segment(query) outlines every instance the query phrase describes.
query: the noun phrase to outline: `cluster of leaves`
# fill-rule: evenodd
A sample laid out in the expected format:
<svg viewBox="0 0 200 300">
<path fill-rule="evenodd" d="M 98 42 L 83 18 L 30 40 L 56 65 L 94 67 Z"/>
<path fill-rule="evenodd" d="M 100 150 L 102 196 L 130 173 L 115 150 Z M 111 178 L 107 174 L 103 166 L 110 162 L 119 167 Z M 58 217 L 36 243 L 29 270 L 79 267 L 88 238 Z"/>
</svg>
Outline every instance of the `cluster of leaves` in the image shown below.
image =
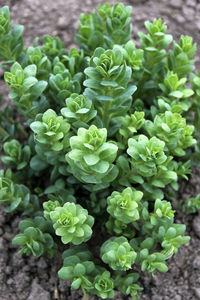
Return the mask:
<svg viewBox="0 0 200 300">
<path fill-rule="evenodd" d="M 118 3 L 112 6 L 107 3 L 98 7 L 96 12 L 81 15 L 76 39 L 80 49 L 71 48 L 67 53 L 61 40 L 56 37 L 45 36 L 40 45 L 35 39 L 34 46 L 23 48 L 22 27 L 10 25 L 9 8 L 5 7 L 0 9 L 0 59 L 5 70 L 5 80 L 11 91 L 9 96 L 13 103 L 0 113 L 0 133 L 3 155 L 1 160 L 8 168 L 0 173 L 0 203 L 4 203 L 6 212 L 20 211 L 29 217 L 19 223 L 20 233 L 13 239 L 13 244 L 21 247 L 20 253 L 38 257 L 45 253 L 52 257 L 58 250 L 61 242 L 70 246 L 63 254 L 63 266 L 57 273 L 62 280 L 72 280 L 72 289 L 82 288 L 84 294 L 89 293 L 97 295 L 104 299 L 113 298 L 115 288 L 137 300 L 142 289 L 137 283 L 139 276 L 139 268 L 152 274 L 156 271 L 164 272 L 168 270 L 166 261 L 176 253 L 179 247 L 189 241 L 189 237 L 184 235 L 185 225 L 175 223 L 174 218 L 175 213 L 170 202 L 175 196 L 180 178 L 188 179 L 191 163 L 197 164 L 200 147 L 198 140 L 198 133 L 200 129 L 200 74 L 193 75 L 196 46 L 188 36 L 181 36 L 179 42 L 173 41 L 173 37 L 166 33 L 167 27 L 160 19 L 145 23 L 147 33 L 139 33 L 140 49 L 131 41 L 131 8 Z M 199 211 L 200 203 L 199 196 L 188 199 L 183 205 L 184 211 L 193 212 Z"/>
</svg>

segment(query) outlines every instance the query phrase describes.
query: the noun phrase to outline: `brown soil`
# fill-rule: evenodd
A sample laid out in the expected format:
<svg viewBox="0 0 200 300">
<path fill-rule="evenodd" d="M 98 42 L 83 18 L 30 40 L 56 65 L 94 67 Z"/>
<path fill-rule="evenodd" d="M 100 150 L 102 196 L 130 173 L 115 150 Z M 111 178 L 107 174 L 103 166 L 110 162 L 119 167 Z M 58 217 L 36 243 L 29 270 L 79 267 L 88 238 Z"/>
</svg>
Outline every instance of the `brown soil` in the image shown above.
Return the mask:
<svg viewBox="0 0 200 300">
<path fill-rule="evenodd" d="M 38 260 L 32 257 L 23 257 L 17 254 L 18 250 L 12 247 L 11 240 L 18 231 L 17 226 L 20 220 L 18 215 L 8 215 L 4 213 L 2 207 L 0 215 L 0 297 L 1 300 L 76 300 L 83 298 L 80 291 L 70 291 L 70 284 L 59 280 L 57 276 L 57 271 L 60 267 L 60 261 L 59 256 L 52 260 L 43 257 Z M 179 253 L 168 262 L 169 272 L 164 274 L 157 273 L 154 278 L 147 274 L 140 280 L 144 288 L 141 300 L 191 300 L 200 299 L 200 215 L 184 215 L 180 213 L 177 216 L 177 222 L 181 222 L 187 224 L 187 232 L 191 237 L 191 242 L 187 245 L 180 248 Z M 76 30 L 78 17 L 81 12 L 90 12 L 100 3 L 106 2 L 101 0 L 15 0 L 0 0 L 0 5 L 9 5 L 11 9 L 11 14 L 15 23 L 19 23 L 25 25 L 25 30 L 24 35 L 26 44 L 30 45 L 36 36 L 41 37 L 45 34 L 55 35 L 59 35 L 65 43 L 67 48 L 74 45 L 74 34 Z M 123 2 L 133 6 L 134 36 L 137 40 L 137 34 L 138 30 L 144 30 L 143 24 L 146 19 L 152 20 L 155 17 L 163 17 L 168 25 L 169 31 L 176 39 L 181 34 L 187 34 L 193 36 L 195 41 L 199 42 L 200 20 L 200 4 L 198 0 L 128 0 Z M 181 190 L 177 196 L 177 200 L 182 200 L 200 193 L 200 171 L 195 169 L 191 177 L 189 183 L 182 183 Z M 1 92 L 4 96 L 4 104 L 7 98 L 7 89 L 0 79 L 0 88 Z M 115 299 L 127 299 L 120 294 L 116 294 Z M 98 299 L 97 297 L 91 297 L 91 300 Z M 107 1 L 113 3 L 118 1 Z"/>
</svg>

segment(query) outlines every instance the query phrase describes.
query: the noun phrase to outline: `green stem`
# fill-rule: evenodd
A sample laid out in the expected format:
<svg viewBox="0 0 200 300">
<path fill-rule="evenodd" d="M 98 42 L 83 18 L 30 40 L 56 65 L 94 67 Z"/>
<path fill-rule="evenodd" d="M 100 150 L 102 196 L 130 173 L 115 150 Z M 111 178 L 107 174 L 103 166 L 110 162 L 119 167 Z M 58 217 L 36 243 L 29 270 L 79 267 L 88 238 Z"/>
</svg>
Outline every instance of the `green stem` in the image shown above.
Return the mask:
<svg viewBox="0 0 200 300">
<path fill-rule="evenodd" d="M 89 294 L 87 294 L 83 296 L 82 300 L 89 300 L 90 299 Z"/>
<path fill-rule="evenodd" d="M 108 112 L 112 104 L 112 101 L 106 101 L 105 100 L 102 114 L 102 118 L 104 126 L 104 127 L 108 129 L 110 120 L 110 116 L 111 116 L 109 112 Z"/>
<path fill-rule="evenodd" d="M 137 89 L 135 93 L 134 94 L 134 99 L 136 99 L 142 94 L 142 90 L 145 83 L 148 79 L 150 77 L 148 73 L 144 70 L 144 73 L 143 71 L 142 77 L 138 83 Z M 152 62 L 155 55 L 154 53 L 152 54 L 153 53 L 149 54 L 148 58 L 149 59 L 145 61 L 144 69 L 151 70 L 154 65 L 152 65 Z"/>
</svg>

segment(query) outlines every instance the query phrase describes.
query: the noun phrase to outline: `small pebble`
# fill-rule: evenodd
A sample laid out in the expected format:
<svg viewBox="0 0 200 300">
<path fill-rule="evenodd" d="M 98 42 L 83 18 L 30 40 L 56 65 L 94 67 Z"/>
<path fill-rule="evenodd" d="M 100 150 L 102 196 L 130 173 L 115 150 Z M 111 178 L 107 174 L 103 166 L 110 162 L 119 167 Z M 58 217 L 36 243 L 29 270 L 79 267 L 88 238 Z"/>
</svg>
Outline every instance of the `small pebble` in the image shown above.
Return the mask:
<svg viewBox="0 0 200 300">
<path fill-rule="evenodd" d="M 38 299 L 39 300 L 39 299 L 44 300 L 50 300 L 50 293 L 47 291 L 43 289 L 43 287 L 34 280 L 31 287 L 31 291 L 27 300 L 34 300 Z"/>
<path fill-rule="evenodd" d="M 63 16 L 59 18 L 57 24 L 57 28 L 62 30 L 67 28 L 71 22 L 71 19 L 70 18 L 66 16 Z"/>
<path fill-rule="evenodd" d="M 196 294 L 197 299 L 200 299 L 200 288 L 195 288 L 193 289 L 194 291 L 195 296 Z"/>
<path fill-rule="evenodd" d="M 200 269 L 200 255 L 197 255 L 194 260 L 193 259 L 192 265 L 194 269 Z"/>
<path fill-rule="evenodd" d="M 200 238 L 200 216 L 196 216 L 193 220 L 192 226 L 194 231 L 196 235 Z"/>
<path fill-rule="evenodd" d="M 185 23 L 185 19 L 182 15 L 178 14 L 177 14 L 175 18 L 178 23 Z"/>
<path fill-rule="evenodd" d="M 10 275 L 12 271 L 12 267 L 11 266 L 7 266 L 5 270 L 5 273 L 8 275 Z"/>
<path fill-rule="evenodd" d="M 182 297 L 180 295 L 176 295 L 174 299 L 175 300 L 182 300 Z"/>
<path fill-rule="evenodd" d="M 185 18 L 188 20 L 192 20 L 193 19 L 195 14 L 195 10 L 192 8 L 188 7 L 184 5 L 183 5 L 182 9 L 183 13 L 184 16 L 185 14 Z"/>
<path fill-rule="evenodd" d="M 187 0 L 186 2 L 186 6 L 195 7 L 196 7 L 196 0 Z"/>
<path fill-rule="evenodd" d="M 156 295 L 152 296 L 151 300 L 162 300 L 164 298 L 160 295 Z"/>
<path fill-rule="evenodd" d="M 171 7 L 176 8 L 180 8 L 182 5 L 182 0 L 171 0 L 169 4 Z"/>
<path fill-rule="evenodd" d="M 9 241 L 10 242 L 12 240 L 13 236 L 13 234 L 9 232 L 5 232 L 3 236 L 5 240 Z"/>
<path fill-rule="evenodd" d="M 13 279 L 11 278 L 10 277 L 7 281 L 8 286 L 9 285 L 12 285 L 13 283 Z"/>
<path fill-rule="evenodd" d="M 44 258 L 42 256 L 37 263 L 38 268 L 41 269 L 46 269 L 48 266 Z"/>
<path fill-rule="evenodd" d="M 200 22 L 199 19 L 196 23 L 196 27 L 197 27 L 199 31 L 200 29 Z"/>
</svg>

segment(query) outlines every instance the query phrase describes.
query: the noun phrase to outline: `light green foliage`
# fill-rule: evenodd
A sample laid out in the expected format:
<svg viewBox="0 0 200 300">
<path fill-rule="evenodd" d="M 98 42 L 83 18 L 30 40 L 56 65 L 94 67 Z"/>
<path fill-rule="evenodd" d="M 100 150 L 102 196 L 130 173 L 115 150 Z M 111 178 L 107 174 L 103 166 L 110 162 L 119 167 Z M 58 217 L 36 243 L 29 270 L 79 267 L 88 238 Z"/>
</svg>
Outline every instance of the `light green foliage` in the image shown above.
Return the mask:
<svg viewBox="0 0 200 300">
<path fill-rule="evenodd" d="M 41 217 L 36 217 L 33 219 L 26 219 L 20 222 L 19 224 L 19 228 L 22 233 L 16 235 L 13 240 L 13 245 L 17 246 L 21 246 L 22 248 L 19 252 L 20 254 L 24 254 L 28 255 L 32 254 L 36 257 L 38 257 L 45 253 L 47 253 L 49 257 L 55 256 L 54 255 L 57 249 L 57 245 L 55 244 L 53 239 L 51 235 L 48 233 L 50 229 L 49 228 L 50 225 Z"/>
<path fill-rule="evenodd" d="M 165 217 L 169 218 L 167 219 L 172 219 L 174 216 L 174 210 L 173 212 L 172 207 L 170 203 L 170 202 L 163 200 L 157 199 L 155 202 L 154 208 L 154 212 L 155 213 L 151 214 L 150 220 L 151 218 L 151 224 L 155 225 L 157 224 L 159 219 Z"/>
<path fill-rule="evenodd" d="M 146 269 L 149 273 L 153 273 L 156 269 L 157 270 L 161 272 L 167 272 L 168 269 L 165 263 L 164 264 L 165 259 L 166 259 L 164 254 L 158 253 L 156 252 L 152 254 L 149 254 L 149 251 L 146 249 L 145 249 L 140 252 L 140 259 L 142 259 L 142 268 L 141 266 L 142 271 L 146 271 Z"/>
<path fill-rule="evenodd" d="M 75 48 L 71 48 L 68 53 L 68 55 L 63 55 L 62 58 L 62 62 L 66 65 L 67 63 L 67 66 L 72 76 L 80 72 L 83 72 L 84 69 L 87 65 L 87 56 L 86 58 L 83 49 L 78 49 L 78 50 Z"/>
<path fill-rule="evenodd" d="M 137 284 L 134 283 L 138 280 L 139 276 L 137 273 L 131 273 L 123 277 L 121 274 L 117 275 L 115 279 L 115 283 L 117 287 L 123 294 L 131 296 L 132 300 L 135 300 L 140 299 L 138 292 L 142 291 L 143 289 Z"/>
<path fill-rule="evenodd" d="M 124 189 L 122 193 L 121 193 L 114 191 L 108 199 L 107 198 L 108 203 L 107 210 L 109 214 L 119 220 L 126 224 L 126 223 L 130 223 L 139 219 L 138 204 L 138 203 L 141 199 L 143 195 L 142 192 L 138 191 L 134 191 L 130 188 L 125 188 L 127 189 Z"/>
<path fill-rule="evenodd" d="M 15 61 L 19 56 L 21 53 L 23 49 L 23 40 L 22 35 L 23 31 L 23 27 L 22 25 L 18 25 L 14 27 L 10 24 L 10 14 L 8 6 L 3 6 L 5 7 L 0 8 L 0 60 L 5 62 L 5 64 Z"/>
<path fill-rule="evenodd" d="M 83 95 L 79 95 L 74 93 L 75 94 L 71 94 L 70 98 L 66 98 L 66 109 L 65 107 L 61 109 L 61 112 L 63 116 L 67 119 L 70 124 L 77 128 L 82 127 L 86 127 L 87 129 L 88 125 L 87 124 L 93 119 L 94 119 L 97 113 L 93 108 L 92 102 L 90 99 L 86 99 Z"/>
<path fill-rule="evenodd" d="M 62 256 L 63 260 L 63 266 L 58 272 L 59 277 L 64 280 L 71 280 L 72 282 L 72 289 L 77 289 L 81 286 L 82 289 L 84 293 L 92 289 L 92 282 L 93 276 L 96 270 L 91 253 L 88 251 L 87 247 L 80 245 L 79 247 L 75 246 L 71 247 L 67 250 L 63 252 Z"/>
<path fill-rule="evenodd" d="M 106 223 L 106 227 L 109 233 L 109 234 L 116 233 L 114 234 L 118 236 L 122 236 L 122 235 L 128 238 L 131 238 L 135 236 L 135 231 L 133 226 L 130 226 L 133 224 L 128 223 L 124 223 L 124 222 L 114 218 L 110 216 L 107 222 Z"/>
<path fill-rule="evenodd" d="M 157 115 L 154 120 L 154 122 L 148 121 L 146 123 L 146 129 L 150 136 L 155 136 L 164 141 L 165 143 L 165 150 L 171 154 L 175 156 L 181 156 L 185 155 L 184 149 L 190 147 L 195 143 L 195 139 L 191 136 L 194 131 L 194 126 L 186 124 L 186 119 L 182 117 L 179 113 L 173 113 L 168 111 L 163 114 Z"/>
<path fill-rule="evenodd" d="M 178 76 L 182 77 L 187 75 L 193 71 L 194 69 L 194 60 L 190 59 L 195 55 L 196 51 L 196 44 L 193 44 L 193 38 L 186 35 L 186 36 L 181 35 L 179 42 L 179 43 L 174 42 L 174 49 L 169 51 L 169 58 L 168 63 L 169 69 L 170 69 L 177 73 Z"/>
<path fill-rule="evenodd" d="M 142 49 L 136 49 L 136 48 L 135 44 L 131 41 L 130 41 L 126 43 L 123 48 L 124 48 L 124 58 L 126 59 L 127 65 L 131 67 L 134 73 L 135 70 L 136 71 L 140 70 L 141 66 L 142 67 L 144 52 Z"/>
<path fill-rule="evenodd" d="M 189 198 L 184 202 L 183 207 L 183 211 L 189 213 L 195 213 L 199 211 L 200 207 L 200 194 L 197 195 L 197 196 L 190 198 Z"/>
<path fill-rule="evenodd" d="M 121 149 L 125 149 L 127 147 L 128 139 L 132 137 L 133 137 L 134 134 L 138 132 L 138 130 L 142 128 L 142 127 L 145 123 L 144 114 L 144 112 L 141 112 L 135 111 L 135 113 L 130 115 L 126 115 L 125 117 L 120 117 L 116 118 L 116 121 L 121 123 L 121 127 L 120 127 L 118 136 L 117 137 L 119 141 L 118 145 Z"/>
<path fill-rule="evenodd" d="M 135 171 L 135 172 L 144 177 L 150 177 L 154 175 L 158 172 L 158 167 L 164 163 L 167 159 L 167 157 L 164 152 L 165 143 L 161 140 L 155 137 L 153 137 L 149 139 L 144 135 L 139 135 L 138 140 L 134 139 L 129 139 L 127 152 L 131 157 L 131 162 Z"/>
<path fill-rule="evenodd" d="M 98 12 L 106 26 L 106 29 L 108 34 L 115 44 L 124 44 L 126 39 L 130 36 L 129 35 L 131 27 L 129 24 L 131 15 L 131 9 L 130 5 L 125 7 L 122 3 L 117 3 L 111 7 L 110 4 L 106 3 L 105 4 L 101 6 L 99 4 L 98 8 Z M 126 29 L 128 25 L 130 26 L 127 32 Z"/>
<path fill-rule="evenodd" d="M 128 240 L 124 237 L 112 237 L 104 243 L 101 247 L 101 257 L 105 264 L 106 263 L 114 270 L 127 270 L 131 269 L 131 267 L 135 260 L 137 255 L 128 242 Z"/>
<path fill-rule="evenodd" d="M 81 245 L 80 247 L 74 246 L 67 250 L 63 252 L 63 267 L 59 270 L 58 274 L 61 279 L 66 280 L 72 280 L 72 289 L 77 289 L 81 287 L 84 293 L 89 292 L 97 295 L 104 299 L 111 298 L 114 296 L 114 281 L 110 276 L 110 272 L 106 271 L 105 269 L 94 264 L 94 259 L 91 254 L 89 250 L 85 247 Z"/>
<path fill-rule="evenodd" d="M 4 78 L 9 87 L 13 91 L 9 95 L 11 99 L 19 110 L 25 115 L 30 117 L 34 114 L 34 110 L 38 107 L 38 103 L 33 103 L 38 100 L 42 93 L 45 89 L 48 84 L 44 81 L 37 81 L 36 74 L 37 70 L 36 65 L 32 64 L 23 69 L 19 63 L 15 62 L 12 66 L 10 72 L 5 72 Z"/>
<path fill-rule="evenodd" d="M 181 224 L 174 224 L 166 223 L 166 225 L 164 225 L 160 226 L 158 231 L 157 238 L 163 241 L 161 242 L 162 247 L 167 251 L 163 252 L 171 256 L 175 253 L 177 253 L 179 247 L 184 244 L 188 242 L 190 239 L 190 237 L 186 236 L 182 236 L 182 235 L 185 231 L 185 225 Z"/>
<path fill-rule="evenodd" d="M 199 138 L 200 122 L 200 72 L 195 72 L 194 59 L 196 48 L 191 37 L 181 36 L 178 42 L 174 41 L 172 35 L 168 34 L 166 24 L 160 19 L 145 22 L 146 32 L 139 33 L 139 42 L 131 41 L 131 7 L 120 3 L 111 4 L 105 3 L 90 14 L 84 13 L 80 16 L 78 32 L 75 37 L 79 47 L 68 49 L 58 37 L 44 36 L 41 40 L 36 38 L 33 44 L 25 49 L 22 35 L 23 26 L 13 26 L 10 21 L 10 13 L 7 6 L 0 8 L 0 58 L 5 80 L 11 91 L 9 97 L 13 103 L 0 111 L 0 133 L 3 169 L 7 166 L 11 168 L 0 172 L 0 204 L 4 204 L 6 212 L 16 212 L 29 217 L 19 224 L 20 233 L 13 239 L 13 244 L 21 247 L 20 253 L 38 257 L 43 254 L 54 255 L 58 244 L 60 254 L 61 243 L 67 245 L 67 250 L 63 254 L 63 265 L 58 274 L 62 280 L 70 280 L 72 289 L 82 289 L 84 295 L 92 294 L 104 299 L 115 298 L 114 290 L 118 290 L 134 300 L 138 299 L 142 288 L 138 284 L 139 274 L 132 272 L 137 268 L 141 276 L 144 271 L 151 273 L 168 271 L 167 262 L 190 238 L 184 235 L 185 225 L 175 223 L 174 203 L 177 210 L 181 207 L 184 212 L 197 213 L 200 207 L 200 195 L 184 200 L 175 199 L 182 180 L 188 180 L 192 165 L 200 166 L 200 146 Z"/>
<path fill-rule="evenodd" d="M 152 23 L 148 21 L 145 22 L 145 26 L 147 30 L 148 34 L 147 35 L 140 33 L 141 43 L 141 47 L 145 49 L 146 52 L 152 52 L 156 51 L 156 47 L 160 50 L 166 48 L 172 41 L 172 36 L 170 35 L 165 35 L 167 28 L 166 23 L 165 25 L 162 21 L 162 19 L 154 19 L 154 20 Z"/>
<path fill-rule="evenodd" d="M 97 11 L 91 14 L 81 14 L 79 22 L 79 29 L 76 39 L 79 45 L 89 54 L 93 51 L 99 46 L 103 46 L 104 49 L 111 48 L 115 44 L 124 44 L 130 39 L 130 35 L 132 28 L 130 24 L 131 16 L 131 6 L 125 6 L 121 3 L 117 3 L 112 6 L 108 3 L 103 4 L 105 5 L 99 5 Z"/>
<path fill-rule="evenodd" d="M 43 37 L 43 42 L 42 49 L 45 54 L 49 57 L 51 58 L 58 57 L 62 56 L 66 51 L 65 47 L 62 41 L 57 37 L 52 37 L 47 35 Z"/>
<path fill-rule="evenodd" d="M 107 271 L 105 271 L 101 274 L 96 276 L 94 282 L 94 286 L 96 291 L 95 294 L 103 299 L 113 298 L 114 296 L 114 289 L 113 291 L 114 286 L 114 282 L 111 277 L 110 279 L 110 273 Z"/>
<path fill-rule="evenodd" d="M 95 107 L 102 120 L 101 121 L 103 127 L 109 128 L 110 119 L 117 116 L 121 115 L 129 109 L 131 102 L 131 95 L 136 91 L 136 86 L 129 84 L 131 77 L 132 72 L 130 67 L 127 66 L 122 53 L 119 48 L 114 48 L 109 50 L 105 50 L 102 48 L 97 48 L 94 53 L 89 63 L 89 67 L 85 69 L 84 73 L 89 77 L 82 83 L 87 87 L 84 92 L 85 96 L 94 101 Z"/>
<path fill-rule="evenodd" d="M 4 151 L 7 155 L 2 157 L 1 159 L 3 163 L 7 165 L 17 169 L 18 170 L 20 170 L 26 167 L 29 161 L 31 155 L 31 151 L 29 145 L 27 145 L 22 148 L 22 146 L 18 140 L 12 139 L 13 140 L 4 143 L 3 147 Z"/>
<path fill-rule="evenodd" d="M 10 26 L 10 14 L 8 6 L 5 6 L 0 9 L 0 34 L 1 32 L 0 38 L 1 38 L 6 34 L 9 32 Z"/>
<path fill-rule="evenodd" d="M 40 47 L 30 47 L 25 50 L 26 56 L 26 63 L 29 64 L 33 64 L 37 66 L 37 72 L 36 77 L 41 80 L 47 80 L 49 76 L 50 71 L 51 73 L 52 64 L 50 60 L 42 51 Z"/>
<path fill-rule="evenodd" d="M 49 201 L 43 203 L 44 215 L 45 219 L 51 221 L 50 213 L 55 210 L 56 207 L 60 207 L 60 202 L 56 200 L 54 201 L 49 200 Z"/>
<path fill-rule="evenodd" d="M 53 106 L 54 105 L 56 104 L 55 108 L 61 108 L 63 107 L 65 102 L 64 100 L 72 94 L 70 93 L 77 93 L 79 94 L 81 92 L 82 74 L 78 73 L 73 76 L 58 57 L 55 57 L 53 61 L 53 71 L 50 75 L 49 80 L 49 89 L 48 93 L 50 97 Z"/>
<path fill-rule="evenodd" d="M 176 99 L 187 98 L 193 95 L 193 90 L 189 89 L 184 86 L 187 80 L 187 78 L 181 78 L 180 81 L 176 73 L 173 73 L 173 71 L 168 71 L 168 73 L 164 80 L 164 83 L 159 85 L 164 94 L 169 96 L 169 97 L 173 99 L 174 98 Z"/>
<path fill-rule="evenodd" d="M 37 195 L 32 195 L 30 191 L 27 186 L 20 184 L 14 182 L 12 174 L 9 170 L 5 173 L 1 169 L 0 176 L 0 203 L 5 205 L 6 206 L 5 211 L 8 212 L 12 212 L 16 210 L 24 211 L 26 214 L 31 213 L 33 213 L 35 209 L 38 210 L 39 208 Z"/>
<path fill-rule="evenodd" d="M 63 149 L 68 142 L 69 138 L 67 134 L 70 128 L 70 126 L 65 119 L 64 120 L 62 116 L 57 116 L 57 114 L 52 109 L 48 109 L 44 114 L 37 115 L 36 120 L 35 122 L 31 123 L 31 125 L 30 126 L 34 133 L 36 142 L 43 145 L 48 146 L 48 150 L 59 151 Z"/>
<path fill-rule="evenodd" d="M 67 202 L 63 207 L 57 206 L 54 210 L 50 212 L 50 217 L 53 223 L 54 228 L 57 235 L 61 236 L 61 239 L 64 244 L 70 243 L 77 245 L 90 239 L 92 232 L 91 228 L 94 223 L 94 218 L 88 214 L 87 210 L 82 208 L 81 206 L 76 204 Z"/>
<path fill-rule="evenodd" d="M 161 19 L 155 19 L 152 23 L 148 21 L 145 22 L 145 26 L 148 34 L 142 33 L 140 31 L 139 35 L 141 43 L 141 47 L 144 51 L 145 63 L 145 68 L 146 68 L 145 72 L 149 75 L 150 75 L 149 71 L 152 70 L 158 69 L 158 63 L 162 62 L 166 55 L 166 51 L 165 48 L 170 45 L 173 39 L 171 35 L 167 34 L 166 33 L 167 28 L 166 24 L 163 23 Z M 158 76 L 157 75 L 155 70 L 155 74 L 152 74 L 153 78 Z"/>
<path fill-rule="evenodd" d="M 110 142 L 106 142 L 107 136 L 107 131 L 105 128 L 99 129 L 94 125 L 93 125 L 88 128 L 90 129 L 79 128 L 77 133 L 78 135 L 70 138 L 70 145 L 72 150 L 66 156 L 66 160 L 70 165 L 72 169 L 71 170 L 76 178 L 77 177 L 80 181 L 88 183 L 95 183 L 108 182 L 113 181 L 116 177 L 118 172 L 116 167 L 112 164 L 116 157 L 117 152 L 118 148 L 115 144 Z"/>
</svg>

